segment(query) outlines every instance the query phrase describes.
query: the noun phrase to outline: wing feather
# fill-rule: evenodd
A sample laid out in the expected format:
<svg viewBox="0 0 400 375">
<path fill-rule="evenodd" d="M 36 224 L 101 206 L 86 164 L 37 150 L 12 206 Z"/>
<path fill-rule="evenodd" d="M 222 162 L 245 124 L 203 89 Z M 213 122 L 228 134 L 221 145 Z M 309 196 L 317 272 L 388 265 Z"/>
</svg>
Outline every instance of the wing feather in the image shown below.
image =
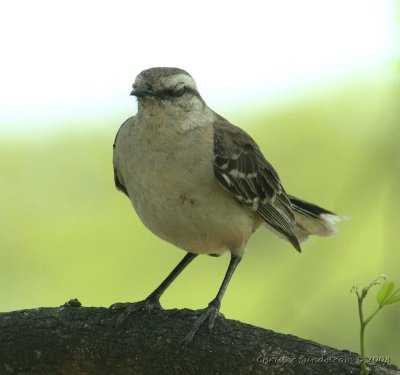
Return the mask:
<svg viewBox="0 0 400 375">
<path fill-rule="evenodd" d="M 222 117 L 214 125 L 214 173 L 217 180 L 222 187 L 239 202 L 254 210 L 267 224 L 290 241 L 296 249 L 300 251 L 300 246 L 295 233 L 295 219 L 291 203 L 282 186 L 277 172 L 262 154 L 258 146 L 252 138 L 241 129 L 229 123 Z"/>
<path fill-rule="evenodd" d="M 133 120 L 134 117 L 130 117 L 121 125 L 115 137 L 113 145 L 113 156 L 114 176 L 114 180 L 117 190 L 122 191 L 125 195 L 129 197 L 129 195 L 122 176 L 119 172 L 117 167 L 115 151 L 118 138 L 120 132 L 124 125 Z"/>
</svg>

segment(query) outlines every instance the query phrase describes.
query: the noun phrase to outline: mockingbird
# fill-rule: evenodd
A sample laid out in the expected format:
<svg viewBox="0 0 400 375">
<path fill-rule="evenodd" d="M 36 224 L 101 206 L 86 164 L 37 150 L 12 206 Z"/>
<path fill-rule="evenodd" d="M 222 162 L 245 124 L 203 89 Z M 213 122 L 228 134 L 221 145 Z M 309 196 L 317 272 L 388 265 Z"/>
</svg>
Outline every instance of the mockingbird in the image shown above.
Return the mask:
<svg viewBox="0 0 400 375">
<path fill-rule="evenodd" d="M 276 171 L 263 155 L 255 141 L 243 130 L 233 125 L 209 108 L 198 92 L 195 81 L 186 71 L 176 68 L 164 68 L 158 67 L 143 71 L 136 77 L 131 94 L 138 98 L 138 113 L 126 120 L 118 131 L 114 144 L 114 173 L 116 187 L 127 195 L 141 220 L 153 233 L 187 252 L 184 258 L 161 284 L 143 302 L 131 305 L 121 317 L 120 322 L 130 313 L 143 306 L 147 308 L 160 307 L 159 300 L 161 295 L 186 266 L 199 254 L 220 255 L 226 251 L 231 253 L 230 263 L 217 295 L 202 312 L 186 338 L 190 340 L 203 322 L 208 319 L 210 331 L 212 329 L 228 284 L 243 255 L 247 241 L 257 228 L 264 224 L 280 237 L 288 241 L 300 252 L 300 243 L 310 235 L 329 236 L 335 233 L 335 222 L 342 218 L 323 208 L 286 194 Z"/>
</svg>

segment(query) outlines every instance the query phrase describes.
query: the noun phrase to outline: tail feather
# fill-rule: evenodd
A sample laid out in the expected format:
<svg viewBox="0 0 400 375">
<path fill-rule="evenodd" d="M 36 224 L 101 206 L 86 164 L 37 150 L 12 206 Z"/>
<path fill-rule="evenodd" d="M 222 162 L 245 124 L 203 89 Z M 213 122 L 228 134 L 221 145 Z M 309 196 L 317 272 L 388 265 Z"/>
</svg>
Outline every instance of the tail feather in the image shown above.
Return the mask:
<svg viewBox="0 0 400 375">
<path fill-rule="evenodd" d="M 344 216 L 340 216 L 330 211 L 311 203 L 302 200 L 292 196 L 289 196 L 293 211 L 295 215 L 296 224 L 295 233 L 300 242 L 301 242 L 307 239 L 309 235 L 326 236 L 330 236 L 337 233 L 337 229 L 335 225 L 337 222 L 349 218 Z"/>
</svg>

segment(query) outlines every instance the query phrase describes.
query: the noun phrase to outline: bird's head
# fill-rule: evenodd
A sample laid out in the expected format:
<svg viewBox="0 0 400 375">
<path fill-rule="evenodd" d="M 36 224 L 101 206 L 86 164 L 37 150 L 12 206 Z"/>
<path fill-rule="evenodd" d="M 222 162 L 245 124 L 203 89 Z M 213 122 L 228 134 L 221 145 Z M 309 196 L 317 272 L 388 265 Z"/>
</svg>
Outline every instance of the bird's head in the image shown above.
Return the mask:
<svg viewBox="0 0 400 375">
<path fill-rule="evenodd" d="M 185 111 L 200 110 L 205 105 L 197 89 L 196 84 L 192 77 L 185 71 L 179 68 L 161 67 L 155 67 L 143 71 L 136 77 L 131 94 L 137 97 L 140 106 L 153 105 L 160 105 L 180 108 Z"/>
</svg>

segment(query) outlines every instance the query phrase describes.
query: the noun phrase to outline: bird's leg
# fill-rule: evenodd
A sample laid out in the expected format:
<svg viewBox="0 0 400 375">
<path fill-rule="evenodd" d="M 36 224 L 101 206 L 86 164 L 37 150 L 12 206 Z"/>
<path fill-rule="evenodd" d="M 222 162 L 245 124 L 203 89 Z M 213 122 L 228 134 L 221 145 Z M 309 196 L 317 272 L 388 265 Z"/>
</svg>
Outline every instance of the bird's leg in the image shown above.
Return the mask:
<svg viewBox="0 0 400 375">
<path fill-rule="evenodd" d="M 169 286 L 183 270 L 198 254 L 188 252 L 185 256 L 166 278 L 145 300 L 139 302 L 126 304 L 113 304 L 110 308 L 119 309 L 124 308 L 124 312 L 118 317 L 117 322 L 117 326 L 121 326 L 127 317 L 131 314 L 137 311 L 145 309 L 145 310 L 150 311 L 154 309 L 161 309 L 161 306 L 159 300 L 161 296 Z"/>
<path fill-rule="evenodd" d="M 185 256 L 180 262 L 172 271 L 162 283 L 145 299 L 150 302 L 158 302 L 161 296 L 169 286 L 183 270 L 198 254 L 188 252 Z"/>
<path fill-rule="evenodd" d="M 210 302 L 208 306 L 195 321 L 190 331 L 185 337 L 185 342 L 190 342 L 202 324 L 208 319 L 208 327 L 211 332 L 213 328 L 215 323 L 217 315 L 218 316 L 221 303 L 223 297 L 232 276 L 234 272 L 241 260 L 241 257 L 236 256 L 232 254 L 228 268 L 223 281 L 219 290 L 215 298 Z"/>
</svg>

